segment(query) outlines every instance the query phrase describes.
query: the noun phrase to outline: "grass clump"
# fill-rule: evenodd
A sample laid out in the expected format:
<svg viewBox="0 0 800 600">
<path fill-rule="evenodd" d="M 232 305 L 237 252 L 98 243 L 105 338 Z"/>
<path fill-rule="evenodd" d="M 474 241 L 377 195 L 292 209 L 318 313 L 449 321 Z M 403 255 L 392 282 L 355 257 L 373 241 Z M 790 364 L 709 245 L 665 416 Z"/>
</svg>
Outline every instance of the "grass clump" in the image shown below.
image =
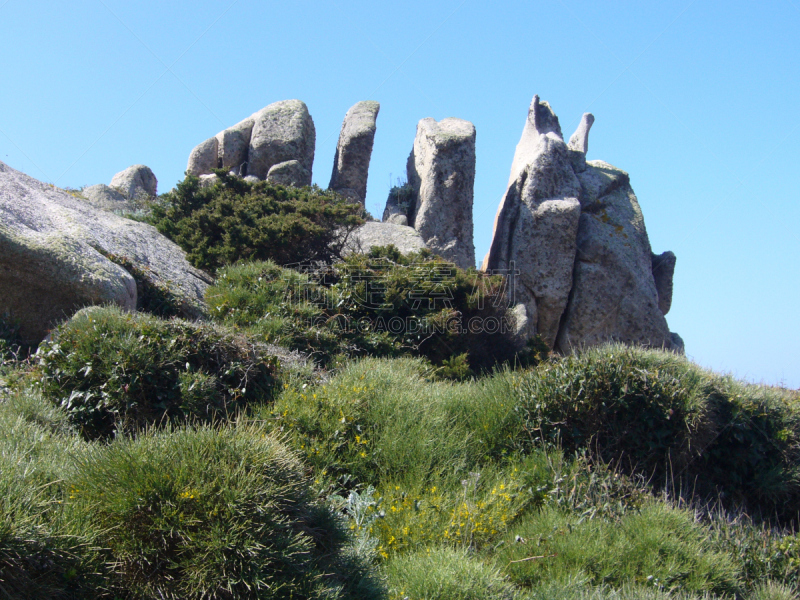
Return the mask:
<svg viewBox="0 0 800 600">
<path fill-rule="evenodd" d="M 617 521 L 602 519 L 582 519 L 579 515 L 550 507 L 526 516 L 508 534 L 498 559 L 513 580 L 521 585 L 534 586 L 544 581 L 566 582 L 577 578 L 592 586 L 609 585 L 618 588 L 625 584 L 647 586 L 670 592 L 677 591 L 699 593 L 732 594 L 738 590 L 738 572 L 736 563 L 729 555 L 715 550 L 705 530 L 695 522 L 691 512 L 670 507 L 664 503 L 649 502 L 639 511 L 630 512 Z"/>
<path fill-rule="evenodd" d="M 294 188 L 266 182 L 251 183 L 220 170 L 216 170 L 219 181 L 211 187 L 201 187 L 199 178 L 189 175 L 171 191 L 161 196 L 148 218 L 160 231 L 187 251 L 187 259 L 196 267 L 213 271 L 223 265 L 246 260 L 272 260 L 281 265 L 314 261 L 328 262 L 340 255 L 348 234 L 363 222 L 360 205 L 347 202 L 333 192 L 323 191 L 316 187 Z"/>
<path fill-rule="evenodd" d="M 417 600 L 511 600 L 522 597 L 519 592 L 496 567 L 486 564 L 473 554 L 461 549 L 446 547 L 434 547 L 397 557 L 387 567 L 390 590 L 390 597 L 398 599 L 407 598 Z"/>
<path fill-rule="evenodd" d="M 52 341 L 43 343 L 37 352 L 38 366 L 33 374 L 45 397 L 66 410 L 71 422 L 88 438 L 106 437 L 119 427 L 129 430 L 166 420 L 189 419 L 205 421 L 234 412 L 246 403 L 268 400 L 271 396 L 277 362 L 242 336 L 234 336 L 217 327 L 176 320 L 165 321 L 149 315 L 124 313 L 120 309 L 108 307 L 82 311 L 58 328 Z"/>
<path fill-rule="evenodd" d="M 0 598 L 6 600 L 50 598 L 59 599 L 87 597 L 81 591 L 88 580 L 93 580 L 96 567 L 88 557 L 78 531 L 63 512 L 64 473 L 71 453 L 80 451 L 84 443 L 71 430 L 64 413 L 37 395 L 14 390 L 0 404 L 0 526 Z"/>
<path fill-rule="evenodd" d="M 96 447 L 80 456 L 70 481 L 70 500 L 90 526 L 100 547 L 108 548 L 107 563 L 113 571 L 116 586 L 130 598 L 375 598 L 381 588 L 369 578 L 364 566 L 346 552 L 347 535 L 339 519 L 310 495 L 304 466 L 283 444 L 257 427 L 240 424 L 236 426 L 151 430 L 139 437 L 118 439 L 106 447 Z"/>
<path fill-rule="evenodd" d="M 330 364 L 337 355 L 356 356 L 423 356 L 436 366 L 439 376 L 460 379 L 518 356 L 534 362 L 543 356 L 534 350 L 521 351 L 512 336 L 513 323 L 507 314 L 502 278 L 459 269 L 426 251 L 403 255 L 392 247 L 373 249 L 369 255 L 353 255 L 331 267 L 302 274 L 269 262 L 244 264 L 222 269 L 216 284 L 207 293 L 210 315 L 224 323 L 247 329 L 277 343 L 313 354 L 322 364 Z"/>
</svg>

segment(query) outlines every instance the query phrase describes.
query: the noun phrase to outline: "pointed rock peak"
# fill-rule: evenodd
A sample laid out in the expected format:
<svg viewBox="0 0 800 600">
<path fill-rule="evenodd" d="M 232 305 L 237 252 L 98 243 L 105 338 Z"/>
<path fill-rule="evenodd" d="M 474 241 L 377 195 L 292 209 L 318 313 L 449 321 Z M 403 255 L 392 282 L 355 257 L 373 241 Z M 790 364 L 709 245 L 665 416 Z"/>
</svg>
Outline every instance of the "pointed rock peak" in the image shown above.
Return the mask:
<svg viewBox="0 0 800 600">
<path fill-rule="evenodd" d="M 554 133 L 563 138 L 558 118 L 550 106 L 546 101 L 540 101 L 539 95 L 535 95 L 530 105 L 528 118 L 538 134 Z"/>
<path fill-rule="evenodd" d="M 578 127 L 569 140 L 569 146 L 570 150 L 578 151 L 586 154 L 588 151 L 588 140 L 590 130 L 596 118 L 590 113 L 584 113 Z"/>
</svg>

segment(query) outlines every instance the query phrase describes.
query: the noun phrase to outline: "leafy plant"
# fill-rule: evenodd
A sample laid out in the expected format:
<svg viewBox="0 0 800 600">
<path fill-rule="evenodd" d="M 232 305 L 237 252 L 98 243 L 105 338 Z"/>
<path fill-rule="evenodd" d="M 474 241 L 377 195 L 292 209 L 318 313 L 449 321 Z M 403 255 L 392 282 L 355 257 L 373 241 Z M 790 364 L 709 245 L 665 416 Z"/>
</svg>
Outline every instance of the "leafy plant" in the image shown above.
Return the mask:
<svg viewBox="0 0 800 600">
<path fill-rule="evenodd" d="M 144 314 L 129 314 L 110 307 L 84 310 L 57 329 L 52 341 L 43 343 L 37 353 L 38 369 L 35 373 L 44 396 L 66 409 L 71 421 L 89 438 L 108 436 L 118 427 L 133 429 L 165 420 L 188 419 L 208 420 L 234 412 L 246 403 L 270 399 L 277 362 L 242 336 L 234 336 L 220 328 L 177 320 L 166 321 Z"/>
<path fill-rule="evenodd" d="M 501 276 L 486 276 L 473 270 L 464 271 L 426 251 L 404 255 L 392 246 L 372 249 L 370 255 L 354 255 L 330 267 L 303 273 L 279 268 L 273 263 L 252 263 L 221 269 L 216 285 L 207 292 L 210 314 L 216 319 L 266 336 L 268 340 L 311 353 L 323 364 L 328 364 L 339 354 L 350 356 L 368 355 L 381 356 L 422 355 L 438 367 L 449 361 L 441 373 L 449 377 L 463 378 L 475 371 L 487 370 L 499 363 L 517 358 L 528 363 L 536 362 L 542 355 L 528 349 L 520 350 L 513 338 L 512 325 L 506 313 L 504 282 Z"/>
<path fill-rule="evenodd" d="M 161 196 L 148 218 L 162 233 L 180 245 L 187 253 L 188 260 L 198 268 L 214 270 L 224 265 L 247 260 L 272 260 L 281 265 L 314 262 L 329 262 L 340 255 L 350 233 L 363 222 L 360 205 L 348 202 L 333 192 L 323 191 L 317 187 L 293 188 L 267 182 L 251 183 L 220 170 L 214 170 L 220 180 L 212 187 L 201 187 L 198 177 L 188 176 L 171 191 Z"/>
</svg>

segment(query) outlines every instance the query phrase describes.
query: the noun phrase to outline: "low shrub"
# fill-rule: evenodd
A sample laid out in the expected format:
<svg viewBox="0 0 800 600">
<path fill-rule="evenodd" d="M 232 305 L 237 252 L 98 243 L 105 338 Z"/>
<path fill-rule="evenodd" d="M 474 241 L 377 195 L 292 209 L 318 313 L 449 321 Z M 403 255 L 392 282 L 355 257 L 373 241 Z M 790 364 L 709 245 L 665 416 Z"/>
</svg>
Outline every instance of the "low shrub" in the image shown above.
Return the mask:
<svg viewBox="0 0 800 600">
<path fill-rule="evenodd" d="M 228 324 L 246 328 L 265 336 L 268 340 L 311 353 L 323 364 L 329 364 L 337 354 L 384 356 L 421 355 L 437 366 L 439 376 L 462 379 L 477 371 L 490 369 L 497 364 L 515 359 L 535 363 L 545 355 L 543 348 L 535 347 L 521 351 L 513 337 L 513 323 L 507 314 L 502 277 L 461 270 L 426 251 L 404 255 L 391 247 L 374 248 L 369 255 L 354 255 L 330 267 L 300 274 L 269 262 L 238 265 L 221 270 L 216 285 L 208 290 L 207 299 L 212 317 Z"/>
<path fill-rule="evenodd" d="M 211 270 L 240 261 L 272 260 L 281 265 L 316 261 L 329 262 L 340 255 L 349 233 L 363 222 L 361 205 L 348 202 L 334 193 L 314 187 L 294 188 L 267 182 L 251 183 L 220 170 L 216 170 L 219 181 L 211 187 L 201 187 L 198 177 L 188 176 L 171 191 L 161 196 L 148 219 L 165 235 L 180 245 L 187 253 L 188 260 L 196 267 Z"/>
<path fill-rule="evenodd" d="M 277 362 L 241 335 L 235 336 L 218 327 L 177 320 L 164 321 L 150 315 L 124 313 L 116 308 L 94 308 L 82 311 L 57 329 L 52 341 L 42 343 L 37 353 L 38 367 L 33 374 L 46 398 L 65 408 L 71 421 L 88 438 L 108 436 L 118 427 L 128 430 L 163 421 L 187 418 L 206 421 L 232 413 L 247 403 L 270 400 Z"/>
<path fill-rule="evenodd" d="M 380 584 L 368 576 L 367 567 L 347 553 L 348 536 L 340 520 L 310 494 L 304 466 L 283 444 L 257 427 L 241 424 L 233 426 L 151 430 L 135 439 L 120 437 L 107 446 L 96 446 L 78 458 L 70 483 L 70 504 L 82 514 L 99 548 L 108 548 L 106 563 L 114 574 L 112 582 L 121 598 L 164 598 L 185 600 L 207 598 L 375 598 L 381 595 Z"/>
<path fill-rule="evenodd" d="M 744 503 L 768 516 L 777 512 L 786 518 L 797 517 L 800 501 L 800 395 L 786 390 L 745 384 L 706 371 L 675 354 L 611 344 L 548 362 L 520 377 L 517 396 L 528 444 L 557 444 L 569 452 L 588 447 L 603 461 L 618 464 L 627 470 L 647 474 L 655 485 L 715 497 L 721 493 L 728 507 Z"/>
</svg>

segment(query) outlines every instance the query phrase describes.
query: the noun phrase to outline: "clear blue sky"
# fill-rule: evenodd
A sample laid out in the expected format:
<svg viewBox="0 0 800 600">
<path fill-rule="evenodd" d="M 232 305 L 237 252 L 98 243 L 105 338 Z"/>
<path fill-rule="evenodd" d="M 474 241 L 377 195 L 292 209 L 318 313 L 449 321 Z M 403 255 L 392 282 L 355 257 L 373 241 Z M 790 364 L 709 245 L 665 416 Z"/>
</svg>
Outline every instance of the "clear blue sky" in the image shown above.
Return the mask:
<svg viewBox="0 0 800 600">
<path fill-rule="evenodd" d="M 313 181 L 326 188 L 342 118 L 351 105 L 366 98 L 381 102 L 366 207 L 379 217 L 392 179 L 403 174 L 419 118 L 461 117 L 477 127 L 477 168 L 474 205 L 476 250 L 480 261 L 489 245 L 493 220 L 532 95 L 537 94 L 552 104 L 568 137 L 586 110 L 596 115 L 588 155 L 627 170 L 642 207 L 654 252 L 673 250 L 678 258 L 670 326 L 685 338 L 688 356 L 705 366 L 751 380 L 800 387 L 800 232 L 800 168 L 800 0 L 639 2 L 430 0 L 423 2 L 201 0 L 164 2 L 0 0 L 0 36 L 3 58 L 0 73 L 0 161 L 62 188 L 109 182 L 114 173 L 139 162 L 152 167 L 164 192 L 182 178 L 189 152 L 198 143 L 274 101 L 296 98 L 306 101 L 318 131 Z"/>
</svg>

